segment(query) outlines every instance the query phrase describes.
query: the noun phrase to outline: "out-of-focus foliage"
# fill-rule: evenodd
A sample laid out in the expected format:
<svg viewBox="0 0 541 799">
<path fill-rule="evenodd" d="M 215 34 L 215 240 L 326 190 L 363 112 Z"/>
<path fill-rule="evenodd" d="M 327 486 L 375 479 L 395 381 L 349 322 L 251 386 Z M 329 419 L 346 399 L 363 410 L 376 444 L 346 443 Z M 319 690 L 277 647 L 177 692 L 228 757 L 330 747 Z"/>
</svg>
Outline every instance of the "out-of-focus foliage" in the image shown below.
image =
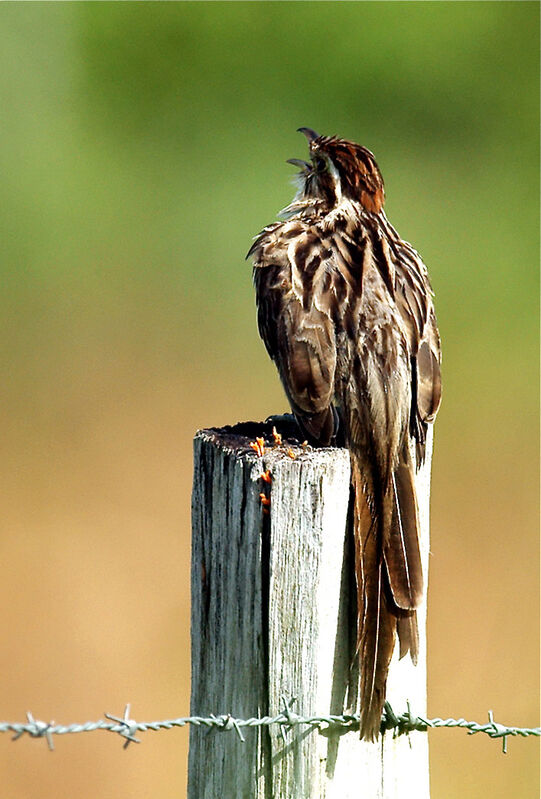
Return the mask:
<svg viewBox="0 0 541 799">
<path fill-rule="evenodd" d="M 478 717 L 490 706 L 508 724 L 535 724 L 537 652 L 531 606 L 536 605 L 538 338 L 539 6 L 532 2 L 184 3 L 3 4 L 0 14 L 2 292 L 0 296 L 6 451 L 5 569 L 12 568 L 12 589 L 27 581 L 29 597 L 18 602 L 11 632 L 15 641 L 4 707 L 69 720 L 95 716 L 109 700 L 145 708 L 147 718 L 187 712 L 190 437 L 195 427 L 260 417 L 286 408 L 277 378 L 256 335 L 250 269 L 244 258 L 252 237 L 291 199 L 289 156 L 305 157 L 307 145 L 295 130 L 300 124 L 355 139 L 375 151 L 386 181 L 388 217 L 419 250 L 430 268 L 443 340 L 445 393 L 436 436 L 430 623 L 430 714 Z M 145 743 L 130 784 L 113 740 L 97 751 L 72 742 L 62 767 L 3 742 L 3 769 L 14 799 L 46 784 L 50 795 L 106 796 L 101 780 L 115 796 L 182 796 L 181 734 L 171 744 Z M 535 795 L 534 744 L 514 741 L 503 765 L 496 745 L 441 732 L 431 734 L 434 797 Z M 127 679 L 123 657 L 126 650 L 143 665 Z M 122 583 L 125 606 L 106 589 L 115 578 Z M 33 592 L 39 574 L 44 604 L 37 612 Z M 160 772 L 167 746 L 170 758 L 169 779 Z M 127 579 L 134 572 L 147 587 L 147 594 Z M 20 625 L 33 632 L 20 642 Z"/>
</svg>

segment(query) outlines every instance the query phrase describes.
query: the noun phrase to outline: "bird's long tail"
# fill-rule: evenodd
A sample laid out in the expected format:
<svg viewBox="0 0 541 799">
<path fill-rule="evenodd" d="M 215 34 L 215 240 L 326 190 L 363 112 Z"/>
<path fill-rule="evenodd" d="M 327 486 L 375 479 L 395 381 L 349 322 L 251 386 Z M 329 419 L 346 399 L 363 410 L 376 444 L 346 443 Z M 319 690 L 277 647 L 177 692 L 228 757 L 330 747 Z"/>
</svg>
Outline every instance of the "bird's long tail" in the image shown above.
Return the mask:
<svg viewBox="0 0 541 799">
<path fill-rule="evenodd" d="M 414 467 L 406 442 L 396 467 L 384 489 L 378 492 L 363 474 L 360 460 L 352 451 L 352 480 L 354 491 L 354 511 L 353 515 L 358 606 L 358 647 L 361 677 L 360 688 L 360 733 L 362 738 L 373 741 L 378 738 L 385 699 L 387 677 L 397 632 L 400 640 L 400 658 L 409 652 L 415 664 L 418 656 L 418 635 L 415 609 L 421 601 L 423 586 L 418 534 L 418 518 L 414 479 Z"/>
</svg>

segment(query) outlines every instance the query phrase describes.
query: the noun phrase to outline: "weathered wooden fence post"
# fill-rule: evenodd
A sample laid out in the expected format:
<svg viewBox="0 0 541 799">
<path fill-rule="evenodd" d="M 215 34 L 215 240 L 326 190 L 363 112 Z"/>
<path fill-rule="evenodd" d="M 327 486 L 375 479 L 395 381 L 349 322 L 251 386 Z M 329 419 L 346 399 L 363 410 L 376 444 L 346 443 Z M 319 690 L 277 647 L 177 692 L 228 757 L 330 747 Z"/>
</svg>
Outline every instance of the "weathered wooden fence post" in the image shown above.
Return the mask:
<svg viewBox="0 0 541 799">
<path fill-rule="evenodd" d="M 273 446 L 270 425 L 249 423 L 230 428 L 200 431 L 195 438 L 195 468 L 192 505 L 193 523 L 192 579 L 192 715 L 230 714 L 238 719 L 277 714 L 283 709 L 283 697 L 296 699 L 291 710 L 302 716 L 355 712 L 357 699 L 354 648 L 354 592 L 350 535 L 346 535 L 349 493 L 349 455 L 342 449 L 305 450 L 300 446 Z M 428 742 L 424 732 L 396 738 L 387 733 L 377 744 L 361 742 L 357 732 L 323 732 L 296 725 L 283 734 L 277 725 L 270 727 L 243 728 L 244 744 L 235 732 L 191 726 L 187 799 L 395 799 L 406 796 L 428 799 Z M 416 714 L 426 713 L 426 669 L 425 606 L 419 612 L 420 656 L 417 668 L 406 658 L 391 665 L 387 697 L 396 711 L 404 711 L 407 700 Z M 423 536 L 422 552 L 426 583 L 428 551 L 428 513 L 431 443 L 429 439 L 426 462 L 417 479 Z M 259 435 L 266 439 L 265 453 L 259 456 L 249 445 Z M 261 493 L 270 496 L 270 513 L 261 500 Z M 260 476 L 269 470 L 272 477 L 271 485 Z"/>
</svg>

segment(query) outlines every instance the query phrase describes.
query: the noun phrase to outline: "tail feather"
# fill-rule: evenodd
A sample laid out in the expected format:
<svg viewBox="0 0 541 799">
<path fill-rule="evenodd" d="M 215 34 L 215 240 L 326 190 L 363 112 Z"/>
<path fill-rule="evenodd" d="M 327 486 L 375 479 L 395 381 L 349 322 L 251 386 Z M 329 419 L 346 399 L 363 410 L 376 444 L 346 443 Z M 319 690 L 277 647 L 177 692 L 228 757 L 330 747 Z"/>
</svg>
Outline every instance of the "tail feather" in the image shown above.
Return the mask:
<svg viewBox="0 0 541 799">
<path fill-rule="evenodd" d="M 414 469 L 407 441 L 404 446 L 397 466 L 392 477 L 393 510 L 390 531 L 385 537 L 384 554 L 386 569 L 393 600 L 397 607 L 406 610 L 414 610 L 420 603 L 423 593 L 423 583 L 422 568 L 419 545 L 419 525 L 414 478 Z"/>
<path fill-rule="evenodd" d="M 399 657 L 403 657 L 409 652 L 413 662 L 417 662 L 419 646 L 416 609 L 422 597 L 423 583 L 418 538 L 418 519 L 414 480 L 414 470 L 409 453 L 405 448 L 385 496 L 378 498 L 364 480 L 359 460 L 352 452 L 352 478 L 355 499 L 354 510 L 354 528 L 358 606 L 358 650 L 361 674 L 360 687 L 360 738 L 373 741 L 379 736 L 388 672 L 397 633 L 400 641 Z M 386 511 L 392 504 L 392 514 Z"/>
<path fill-rule="evenodd" d="M 395 642 L 397 617 L 389 611 L 384 584 L 386 580 L 381 553 L 381 539 L 363 488 L 363 481 L 358 463 L 353 459 L 352 472 L 355 497 L 354 516 L 354 527 L 358 605 L 358 647 L 361 670 L 360 693 L 360 733 L 362 738 L 372 741 L 378 738 L 380 729 L 388 670 Z"/>
<path fill-rule="evenodd" d="M 401 659 L 409 652 L 413 664 L 417 666 L 419 650 L 419 637 L 416 611 L 410 611 L 399 614 L 397 620 L 397 627 L 399 642 L 399 659 Z"/>
</svg>

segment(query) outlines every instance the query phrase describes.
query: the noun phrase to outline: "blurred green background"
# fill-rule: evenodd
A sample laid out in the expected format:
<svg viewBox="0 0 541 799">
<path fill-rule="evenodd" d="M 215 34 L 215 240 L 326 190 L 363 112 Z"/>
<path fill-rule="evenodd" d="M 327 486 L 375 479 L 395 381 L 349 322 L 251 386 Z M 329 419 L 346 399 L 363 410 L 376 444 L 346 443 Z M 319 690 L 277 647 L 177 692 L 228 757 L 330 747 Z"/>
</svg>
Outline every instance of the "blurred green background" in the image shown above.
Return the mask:
<svg viewBox="0 0 541 799">
<path fill-rule="evenodd" d="M 357 140 L 375 152 L 386 181 L 388 217 L 422 254 L 431 271 L 444 350 L 444 401 L 437 423 L 433 486 L 429 627 L 429 714 L 484 720 L 490 707 L 504 723 L 538 724 L 538 143 L 539 5 L 533 2 L 335 3 L 78 3 L 1 5 L 1 175 L 3 424 L 2 503 L 3 622 L 1 716 L 23 721 L 25 710 L 60 723 L 99 718 L 103 711 L 120 713 L 128 700 L 137 720 L 185 715 L 189 708 L 189 583 L 191 440 L 196 428 L 261 418 L 287 408 L 278 380 L 256 332 L 251 268 L 243 259 L 253 237 L 292 198 L 287 157 L 306 157 L 306 141 L 294 130 L 302 124 Z M 55 755 L 41 741 L 1 739 L 3 797 L 184 797 L 188 732 L 179 730 L 147 736 L 123 753 L 120 741 L 103 733 L 57 739 Z M 537 743 L 512 738 L 505 758 L 498 743 L 451 729 L 430 733 L 433 798 L 538 796 Z"/>
</svg>

